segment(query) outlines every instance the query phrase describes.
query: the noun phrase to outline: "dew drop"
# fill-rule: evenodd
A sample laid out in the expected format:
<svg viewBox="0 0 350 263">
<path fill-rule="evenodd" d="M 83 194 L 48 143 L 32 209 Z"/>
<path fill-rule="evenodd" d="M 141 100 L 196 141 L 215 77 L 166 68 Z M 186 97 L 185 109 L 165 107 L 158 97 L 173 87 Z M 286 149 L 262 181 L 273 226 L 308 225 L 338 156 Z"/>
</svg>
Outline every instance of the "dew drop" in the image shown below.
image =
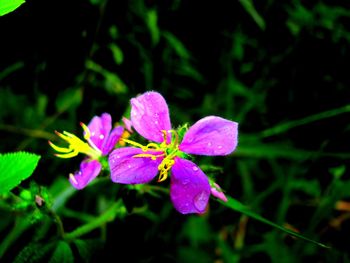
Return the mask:
<svg viewBox="0 0 350 263">
<path fill-rule="evenodd" d="M 224 146 L 220 145 L 216 148 L 221 149 L 222 149 L 222 147 Z"/>
<path fill-rule="evenodd" d="M 129 170 L 131 167 L 131 165 L 128 165 Z"/>
<path fill-rule="evenodd" d="M 157 119 L 154 123 L 157 125 L 158 123 Z"/>
<path fill-rule="evenodd" d="M 104 135 L 102 133 L 99 137 L 101 140 L 104 139 Z"/>
<path fill-rule="evenodd" d="M 201 213 L 205 209 L 208 202 L 209 195 L 205 192 L 207 191 L 202 191 L 194 197 L 194 205 Z"/>
<path fill-rule="evenodd" d="M 210 143 L 209 141 L 207 144 L 208 147 L 211 147 L 212 145 L 211 141 Z"/>
<path fill-rule="evenodd" d="M 116 158 L 119 159 L 120 157 L 120 155 L 117 155 Z"/>
<path fill-rule="evenodd" d="M 187 178 L 186 180 L 183 180 L 182 183 L 184 186 L 188 185 L 190 182 Z"/>
<path fill-rule="evenodd" d="M 91 132 L 91 136 L 94 136 L 95 134 L 95 132 Z"/>
<path fill-rule="evenodd" d="M 193 171 L 198 171 L 200 169 L 196 166 L 194 166 L 192 167 Z"/>
</svg>

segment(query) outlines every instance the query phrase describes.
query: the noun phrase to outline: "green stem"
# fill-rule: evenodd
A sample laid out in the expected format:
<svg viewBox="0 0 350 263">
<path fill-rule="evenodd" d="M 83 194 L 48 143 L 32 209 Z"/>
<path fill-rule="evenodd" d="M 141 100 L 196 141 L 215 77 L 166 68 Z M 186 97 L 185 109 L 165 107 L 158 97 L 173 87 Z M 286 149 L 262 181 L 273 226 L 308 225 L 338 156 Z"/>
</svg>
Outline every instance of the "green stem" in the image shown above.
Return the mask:
<svg viewBox="0 0 350 263">
<path fill-rule="evenodd" d="M 63 224 L 61 219 L 53 210 L 49 209 L 48 208 L 48 213 L 53 219 L 53 220 L 57 227 L 57 231 L 59 236 L 63 238 L 65 235 Z"/>
<path fill-rule="evenodd" d="M 123 205 L 121 200 L 112 205 L 111 207 L 98 217 L 87 223 L 79 227 L 73 231 L 69 233 L 66 233 L 64 237 L 67 240 L 72 240 L 91 232 L 93 230 L 102 226 L 106 223 L 111 221 L 115 219 L 115 217 L 119 214 L 122 216 L 126 214 L 126 209 Z"/>
<path fill-rule="evenodd" d="M 270 221 L 252 211 L 247 207 L 235 199 L 226 195 L 226 196 L 228 200 L 227 202 L 222 201 L 218 199 L 216 200 L 218 201 L 225 206 L 233 210 L 241 213 L 247 216 L 278 229 L 290 235 L 301 239 L 312 243 L 324 248 L 329 248 L 329 247 L 323 244 L 316 241 L 310 239 L 302 235 L 290 230 Z"/>
<path fill-rule="evenodd" d="M 0 259 L 1 259 L 7 250 L 18 238 L 31 224 L 30 225 L 30 220 L 26 217 L 24 218 L 17 218 L 15 225 L 9 233 L 3 240 L 0 245 Z"/>
<path fill-rule="evenodd" d="M 259 136 L 263 138 L 268 137 L 282 133 L 287 131 L 290 129 L 310 123 L 335 116 L 345 113 L 350 112 L 350 105 L 345 105 L 345 106 L 330 110 L 319 113 L 300 119 L 277 125 L 274 127 L 265 130 L 260 133 Z"/>
</svg>

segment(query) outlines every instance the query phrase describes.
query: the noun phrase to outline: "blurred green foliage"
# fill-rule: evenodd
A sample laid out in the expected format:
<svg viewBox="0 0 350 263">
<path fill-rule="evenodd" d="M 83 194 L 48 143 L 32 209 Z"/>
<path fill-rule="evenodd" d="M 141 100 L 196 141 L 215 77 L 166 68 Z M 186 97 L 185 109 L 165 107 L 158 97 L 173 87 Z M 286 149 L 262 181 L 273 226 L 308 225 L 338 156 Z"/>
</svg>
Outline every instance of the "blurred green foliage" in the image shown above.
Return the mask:
<svg viewBox="0 0 350 263">
<path fill-rule="evenodd" d="M 159 2 L 139 0 L 126 1 L 90 0 L 52 2 L 41 0 L 28 0 L 25 4 L 0 18 L 2 32 L 0 70 L 0 153 L 27 151 L 41 156 L 39 164 L 31 177 L 9 192 L 0 196 L 0 257 L 2 262 L 91 262 L 123 258 L 135 262 L 349 262 L 350 194 L 349 159 L 350 153 L 349 99 L 350 95 L 348 72 L 350 57 L 350 4 L 343 1 L 242 1 L 201 2 L 176 0 Z M 174 127 L 190 124 L 207 115 L 217 115 L 239 122 L 239 146 L 231 156 L 214 158 L 198 157 L 196 161 L 210 178 L 214 178 L 226 194 L 240 201 L 235 208 L 236 212 L 213 199 L 204 215 L 183 216 L 176 212 L 170 202 L 167 182 L 133 186 L 116 185 L 110 182 L 107 171 L 84 190 L 76 191 L 68 182 L 68 174 L 77 170 L 82 157 L 66 160 L 55 158 L 46 140 L 60 143 L 53 132 L 65 130 L 82 137 L 79 121 L 88 123 L 93 116 L 110 112 L 115 123 L 128 113 L 130 98 L 147 90 L 157 90 L 167 99 Z M 331 248 L 324 248 L 291 236 L 259 221 L 258 215 Z M 238 212 L 241 204 L 251 213 L 249 217 Z M 0 184 L 6 178 L 0 170 Z"/>
</svg>

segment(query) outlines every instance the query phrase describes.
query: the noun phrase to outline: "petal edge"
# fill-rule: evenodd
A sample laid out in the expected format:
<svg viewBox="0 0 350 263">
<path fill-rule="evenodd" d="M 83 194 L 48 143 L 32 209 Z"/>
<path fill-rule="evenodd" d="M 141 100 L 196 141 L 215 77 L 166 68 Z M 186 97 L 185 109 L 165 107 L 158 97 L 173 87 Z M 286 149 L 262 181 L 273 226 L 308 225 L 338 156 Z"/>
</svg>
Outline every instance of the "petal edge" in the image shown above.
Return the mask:
<svg viewBox="0 0 350 263">
<path fill-rule="evenodd" d="M 204 213 L 208 203 L 211 191 L 208 179 L 202 170 L 196 165 L 192 162 L 188 160 L 177 157 L 175 159 L 175 163 L 172 168 L 171 182 L 170 191 L 171 200 L 176 210 L 183 214 L 198 213 Z"/>
<path fill-rule="evenodd" d="M 207 116 L 209 117 L 202 118 L 189 128 L 189 129 L 185 134 L 183 140 L 179 146 L 179 149 L 184 152 L 191 154 L 214 156 L 223 155 L 227 155 L 233 152 L 237 146 L 238 138 L 238 123 L 220 117 L 214 116 Z"/>
</svg>

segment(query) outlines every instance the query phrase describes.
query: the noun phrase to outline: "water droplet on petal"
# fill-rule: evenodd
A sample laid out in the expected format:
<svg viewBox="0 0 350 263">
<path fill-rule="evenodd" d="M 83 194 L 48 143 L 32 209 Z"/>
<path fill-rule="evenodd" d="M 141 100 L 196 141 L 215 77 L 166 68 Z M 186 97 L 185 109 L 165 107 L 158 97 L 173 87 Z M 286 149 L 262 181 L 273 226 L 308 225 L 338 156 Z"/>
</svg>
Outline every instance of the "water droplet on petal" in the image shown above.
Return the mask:
<svg viewBox="0 0 350 263">
<path fill-rule="evenodd" d="M 99 139 L 102 139 L 100 140 L 104 139 L 104 135 L 102 133 L 99 137 Z"/>
<path fill-rule="evenodd" d="M 222 146 L 220 145 L 216 148 L 221 149 L 222 149 Z"/>
<path fill-rule="evenodd" d="M 211 141 L 210 143 L 209 141 L 207 144 L 208 147 L 211 147 L 212 145 Z"/>
<path fill-rule="evenodd" d="M 158 123 L 157 119 L 154 123 L 157 125 Z"/>
<path fill-rule="evenodd" d="M 203 212 L 205 209 L 208 202 L 209 196 L 206 192 L 207 191 L 202 191 L 194 197 L 194 206 L 201 212 Z"/>
<path fill-rule="evenodd" d="M 115 157 L 118 159 L 121 157 L 118 155 Z"/>
<path fill-rule="evenodd" d="M 131 165 L 128 165 L 129 170 L 131 167 Z"/>
<path fill-rule="evenodd" d="M 195 170 L 195 172 L 199 170 L 200 169 L 196 166 L 193 166 L 192 168 L 194 172 Z"/>
<path fill-rule="evenodd" d="M 187 179 L 185 180 L 183 180 L 182 183 L 184 186 L 189 184 L 191 182 Z"/>
</svg>

